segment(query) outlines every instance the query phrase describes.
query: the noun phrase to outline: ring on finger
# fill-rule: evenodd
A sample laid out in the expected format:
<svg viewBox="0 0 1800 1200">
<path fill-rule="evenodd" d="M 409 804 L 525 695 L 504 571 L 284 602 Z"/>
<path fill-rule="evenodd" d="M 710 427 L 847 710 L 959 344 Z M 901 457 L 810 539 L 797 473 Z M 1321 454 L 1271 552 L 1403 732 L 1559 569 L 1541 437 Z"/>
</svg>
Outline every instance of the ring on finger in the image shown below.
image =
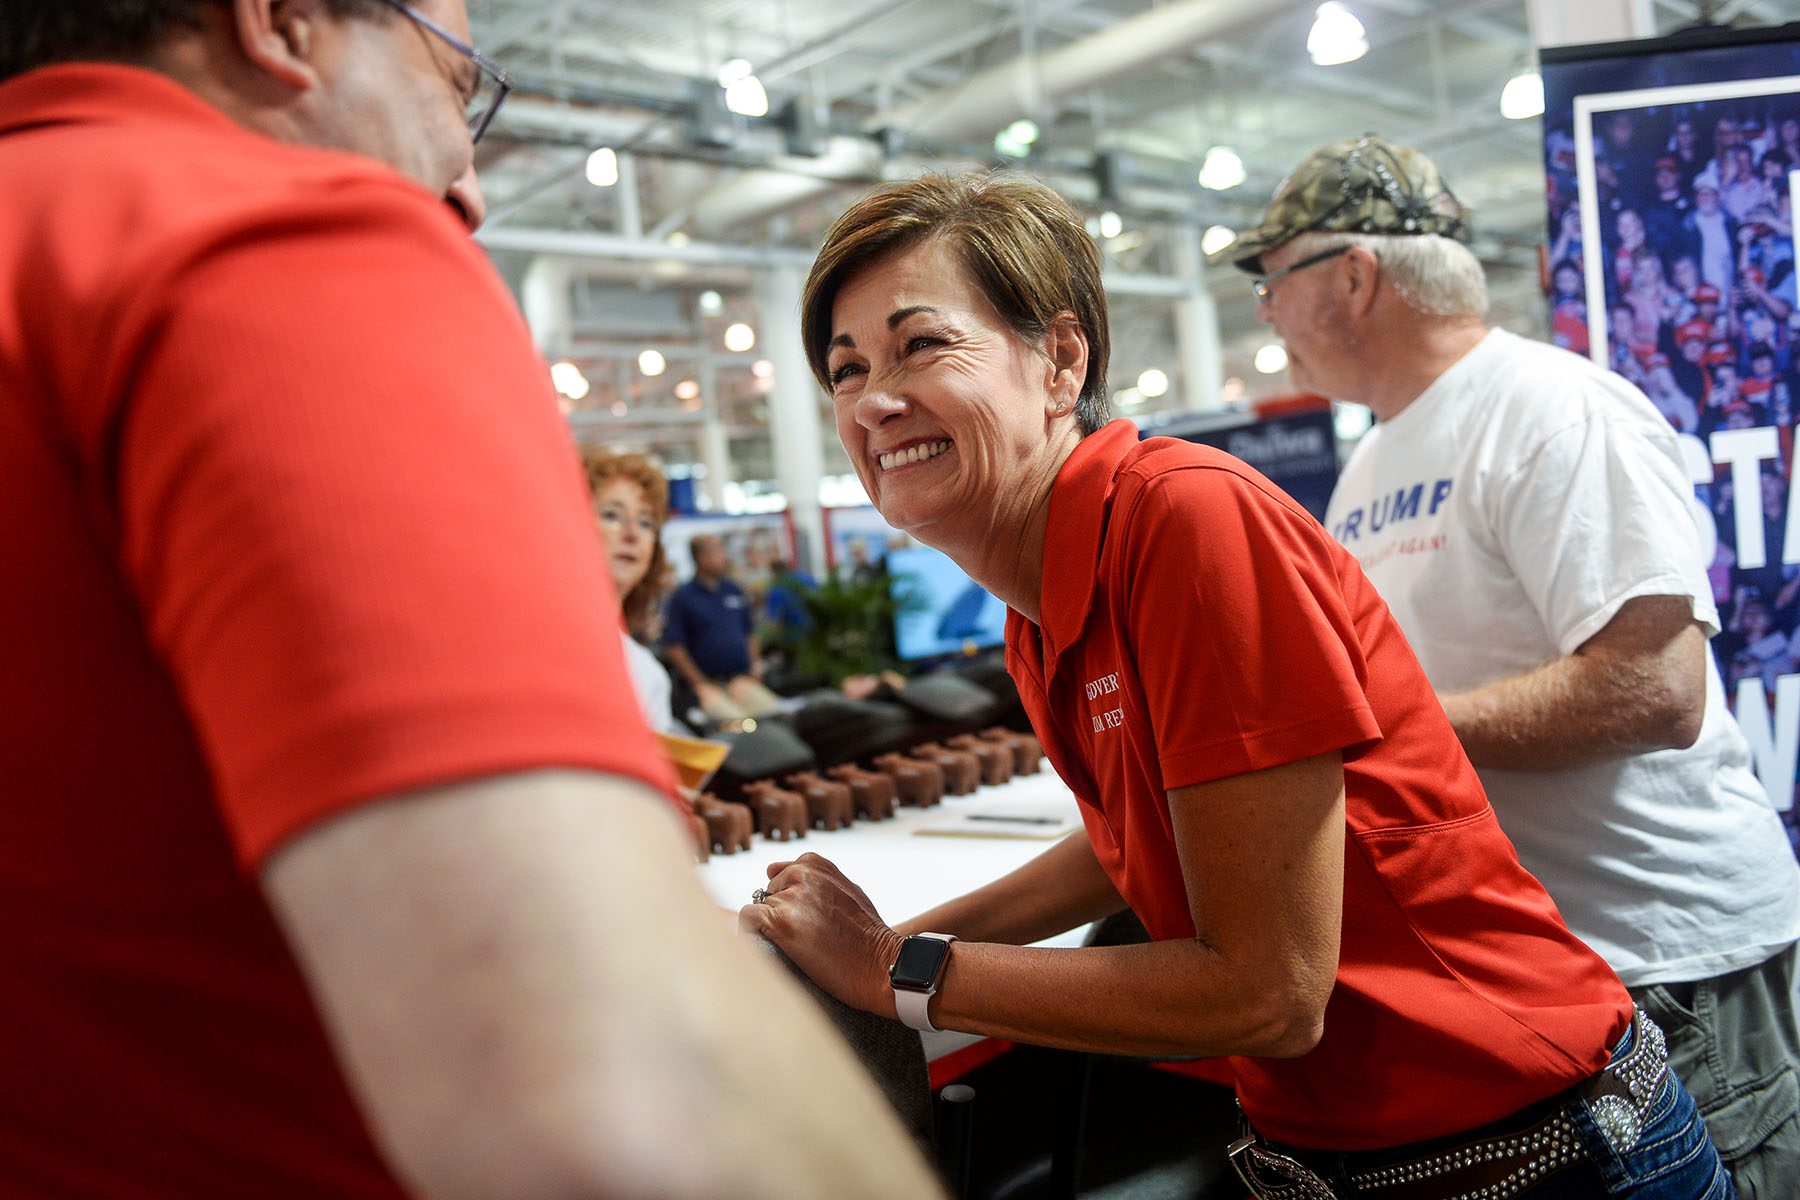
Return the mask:
<svg viewBox="0 0 1800 1200">
<path fill-rule="evenodd" d="M 759 887 L 752 892 L 751 902 L 754 904 L 763 904 L 767 903 L 770 893 L 765 889 Z"/>
</svg>

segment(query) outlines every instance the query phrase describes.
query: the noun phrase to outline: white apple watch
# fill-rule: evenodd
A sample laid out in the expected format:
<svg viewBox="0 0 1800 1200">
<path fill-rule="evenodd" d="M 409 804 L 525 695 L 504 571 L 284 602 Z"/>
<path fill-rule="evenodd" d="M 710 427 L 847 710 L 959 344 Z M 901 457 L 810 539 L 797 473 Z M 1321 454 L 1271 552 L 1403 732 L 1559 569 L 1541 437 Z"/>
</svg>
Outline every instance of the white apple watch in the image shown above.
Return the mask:
<svg viewBox="0 0 1800 1200">
<path fill-rule="evenodd" d="M 949 954 L 949 944 L 957 939 L 953 934 L 923 933 L 905 938 L 890 972 L 890 982 L 894 992 L 898 1018 L 915 1030 L 937 1032 L 928 1017 L 928 1006 L 939 985 Z"/>
</svg>

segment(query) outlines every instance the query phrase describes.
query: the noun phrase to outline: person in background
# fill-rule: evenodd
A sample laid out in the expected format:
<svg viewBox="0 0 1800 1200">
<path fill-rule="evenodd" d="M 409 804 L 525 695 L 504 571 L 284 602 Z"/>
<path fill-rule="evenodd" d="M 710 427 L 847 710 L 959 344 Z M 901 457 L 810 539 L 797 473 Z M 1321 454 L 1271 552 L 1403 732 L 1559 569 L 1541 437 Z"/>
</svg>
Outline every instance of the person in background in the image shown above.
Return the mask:
<svg viewBox="0 0 1800 1200">
<path fill-rule="evenodd" d="M 1413 1199 L 1597 1196 L 1605 1174 L 1619 1196 L 1720 1200 L 1730 1188 L 1687 1094 L 1661 1064 L 1660 1038 L 1604 963 L 1565 928 L 1544 890 L 1518 863 L 1416 660 L 1357 564 L 1304 509 L 1243 463 L 1217 450 L 1110 422 L 1105 387 L 1110 338 L 1098 250 L 1074 207 L 1040 183 L 970 174 L 891 183 L 852 206 L 830 230 L 802 294 L 802 331 L 809 364 L 832 396 L 840 441 L 887 524 L 939 549 L 1007 605 L 1007 665 L 1044 749 L 1079 801 L 1085 826 L 1009 876 L 890 928 L 843 872 L 816 854 L 769 865 L 770 884 L 740 915 L 842 1001 L 913 1024 L 1111 1054 L 1225 1056 L 1250 1128 L 1231 1154 L 1256 1194 L 1285 1197 L 1398 1195 Z M 1151 942 L 1054 950 L 1029 944 L 1131 907 Z"/>
<path fill-rule="evenodd" d="M 17 1196 L 168 1198 L 931 1195 L 934 1184 L 885 1104 L 805 997 L 714 919 L 668 796 L 672 779 L 631 698 L 591 511 L 539 357 L 502 280 L 467 234 L 483 215 L 472 146 L 506 92 L 504 74 L 472 49 L 462 0 L 7 0 L 0 21 L 0 278 L 15 303 L 0 306 L 0 620 L 0 897 L 0 1180 Z M 768 1081 L 791 1073 L 808 1084 L 768 1104 Z"/>
<path fill-rule="evenodd" d="M 654 463 L 643 455 L 614 452 L 603 448 L 588 448 L 582 453 L 583 465 L 618 601 L 621 642 L 634 687 L 647 724 L 657 734 L 685 736 L 688 729 L 675 719 L 669 673 L 652 651 L 634 636 L 633 630 L 654 617 L 667 563 L 659 536 L 667 514 L 668 489 L 665 477 Z M 712 840 L 704 815 L 712 801 L 686 787 L 680 789 L 683 816 L 695 841 L 699 861 L 708 860 Z"/>
<path fill-rule="evenodd" d="M 762 656 L 754 631 L 754 615 L 747 595 L 728 575 L 729 562 L 722 539 L 714 534 L 699 534 L 690 543 L 695 576 L 672 592 L 663 608 L 663 649 L 670 663 L 694 691 L 701 710 L 714 722 L 735 722 L 764 715 L 778 705 L 780 699 L 761 684 Z"/>
<path fill-rule="evenodd" d="M 1689 244 L 1689 234 L 1684 225 L 1685 218 L 1692 209 L 1692 200 L 1682 182 L 1678 160 L 1669 154 L 1656 159 L 1653 179 L 1654 187 L 1644 202 L 1642 215 L 1648 241 L 1670 260 L 1694 254 L 1696 248 Z"/>
<path fill-rule="evenodd" d="M 1327 524 L 1368 573 L 1423 665 L 1522 862 L 1549 890 L 1572 929 L 1606 958 L 1669 1039 L 1671 1064 L 1691 1089 L 1744 1196 L 1800 1196 L 1800 1031 L 1794 1015 L 1795 939 L 1800 936 L 1800 872 L 1729 711 L 1707 641 L 1720 627 L 1692 512 L 1693 494 L 1674 431 L 1637 389 L 1579 357 L 1487 326 L 1485 276 L 1462 231 L 1431 216 L 1454 201 L 1433 162 L 1417 151 L 1371 136 L 1329 144 L 1298 165 L 1261 220 L 1223 255 L 1258 278 L 1259 315 L 1286 342 L 1297 386 L 1372 408 L 1379 424 L 1357 445 L 1329 505 Z"/>
<path fill-rule="evenodd" d="M 1719 187 L 1714 183 L 1700 182 L 1695 185 L 1694 206 L 1683 218 L 1683 227 L 1687 234 L 1687 243 L 1698 254 L 1701 274 L 1704 281 L 1722 293 L 1730 293 L 1734 287 L 1736 251 L 1738 232 L 1736 220 L 1721 207 Z"/>
<path fill-rule="evenodd" d="M 818 589 L 818 582 L 808 570 L 777 557 L 772 560 L 769 583 L 762 604 L 763 624 L 759 632 L 766 659 L 773 659 L 773 665 L 764 676 L 803 687 L 805 680 L 798 667 L 801 646 L 815 626 L 807 601 Z"/>
<path fill-rule="evenodd" d="M 1708 161 L 1701 148 L 1701 140 L 1694 116 L 1684 114 L 1676 118 L 1669 140 L 1668 149 L 1676 163 L 1679 182 L 1683 189 L 1691 193 L 1696 178 L 1705 170 Z"/>
<path fill-rule="evenodd" d="M 658 584 L 666 560 L 659 536 L 668 511 L 667 482 L 657 466 L 642 455 L 618 453 L 603 449 L 586 449 L 583 464 L 616 595 L 620 598 L 621 641 L 645 719 L 653 732 L 679 733 L 670 704 L 672 688 L 668 672 L 654 654 L 629 633 L 658 605 Z"/>
</svg>

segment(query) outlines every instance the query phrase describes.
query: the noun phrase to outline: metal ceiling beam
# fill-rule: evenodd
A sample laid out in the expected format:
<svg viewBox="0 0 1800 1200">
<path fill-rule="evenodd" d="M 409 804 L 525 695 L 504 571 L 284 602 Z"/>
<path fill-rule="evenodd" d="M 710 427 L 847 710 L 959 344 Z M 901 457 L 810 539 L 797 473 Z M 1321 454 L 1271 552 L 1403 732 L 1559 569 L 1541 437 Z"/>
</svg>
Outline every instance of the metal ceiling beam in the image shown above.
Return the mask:
<svg viewBox="0 0 1800 1200">
<path fill-rule="evenodd" d="M 602 233 L 578 233 L 541 229 L 499 229 L 478 231 L 475 239 L 490 250 L 583 259 L 646 261 L 671 261 L 703 265 L 747 267 L 810 267 L 814 256 L 811 252 L 774 246 L 712 243 L 693 241 L 677 245 Z"/>
<path fill-rule="evenodd" d="M 868 129 L 893 128 L 923 139 L 952 141 L 990 133 L 1014 117 L 1041 112 L 1063 97 L 1103 85 L 1159 59 L 1184 52 L 1205 38 L 1218 37 L 1268 12 L 1269 0 L 1173 0 L 1043 55 L 1018 57 L 979 73 L 962 84 L 873 117 L 865 124 Z M 809 187 L 797 185 L 792 176 L 773 172 L 750 172 L 700 200 L 693 208 L 693 223 L 704 232 L 720 232 L 763 218 L 832 191 L 833 184 L 818 181 Z"/>
</svg>

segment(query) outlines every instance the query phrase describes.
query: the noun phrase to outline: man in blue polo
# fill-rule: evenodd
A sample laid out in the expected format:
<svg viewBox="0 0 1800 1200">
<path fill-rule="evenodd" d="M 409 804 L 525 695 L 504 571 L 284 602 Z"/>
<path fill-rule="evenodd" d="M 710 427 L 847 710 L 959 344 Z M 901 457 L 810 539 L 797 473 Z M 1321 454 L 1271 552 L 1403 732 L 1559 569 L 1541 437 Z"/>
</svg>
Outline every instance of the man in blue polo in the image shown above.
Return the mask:
<svg viewBox="0 0 1800 1200">
<path fill-rule="evenodd" d="M 754 616 L 748 597 L 727 574 L 729 564 L 721 537 L 705 534 L 696 536 L 689 545 L 695 568 L 695 576 L 672 593 L 665 605 L 663 647 L 671 665 L 694 690 L 701 709 L 712 721 L 725 722 L 760 716 L 774 708 L 779 699 L 759 682 L 763 660 L 753 632 Z"/>
</svg>

